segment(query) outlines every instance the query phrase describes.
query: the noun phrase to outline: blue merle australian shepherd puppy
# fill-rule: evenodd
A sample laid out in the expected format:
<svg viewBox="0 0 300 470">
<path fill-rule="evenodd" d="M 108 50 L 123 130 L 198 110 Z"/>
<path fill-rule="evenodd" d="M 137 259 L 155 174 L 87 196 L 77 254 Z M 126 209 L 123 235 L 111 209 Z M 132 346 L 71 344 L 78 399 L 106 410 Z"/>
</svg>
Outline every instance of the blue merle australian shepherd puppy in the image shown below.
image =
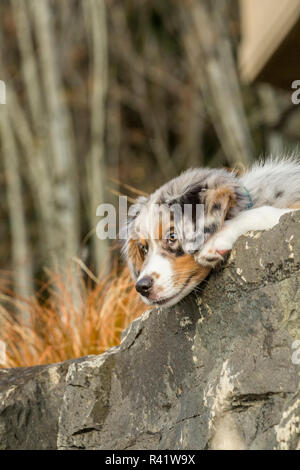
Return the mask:
<svg viewBox="0 0 300 470">
<path fill-rule="evenodd" d="M 178 302 L 195 288 L 224 257 L 228 253 L 239 236 L 251 230 L 267 230 L 276 225 L 283 214 L 300 208 L 300 161 L 292 159 L 272 159 L 256 164 L 241 176 L 223 169 L 198 168 L 189 170 L 163 185 L 147 198 L 139 198 L 132 208 L 127 230 L 127 236 L 124 248 L 124 253 L 136 284 L 136 288 L 143 301 L 149 305 L 171 306 Z M 188 207 L 187 211 L 179 211 L 184 207 Z"/>
</svg>

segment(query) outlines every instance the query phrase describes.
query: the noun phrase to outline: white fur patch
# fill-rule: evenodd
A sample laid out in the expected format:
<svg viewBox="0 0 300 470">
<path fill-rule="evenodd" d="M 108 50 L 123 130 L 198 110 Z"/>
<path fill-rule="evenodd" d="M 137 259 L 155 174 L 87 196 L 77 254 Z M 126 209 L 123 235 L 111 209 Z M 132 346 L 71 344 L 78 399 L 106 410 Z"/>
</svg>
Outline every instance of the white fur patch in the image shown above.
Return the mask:
<svg viewBox="0 0 300 470">
<path fill-rule="evenodd" d="M 153 252 L 147 261 L 138 279 L 139 280 L 146 276 L 152 277 L 154 281 L 154 286 L 153 284 L 154 292 L 159 286 L 159 296 L 163 297 L 173 295 L 173 291 L 174 287 L 172 282 L 173 274 L 172 265 L 168 258 L 161 256 L 157 251 L 153 251 Z M 159 274 L 159 278 L 156 279 L 154 275 L 155 273 Z"/>
</svg>

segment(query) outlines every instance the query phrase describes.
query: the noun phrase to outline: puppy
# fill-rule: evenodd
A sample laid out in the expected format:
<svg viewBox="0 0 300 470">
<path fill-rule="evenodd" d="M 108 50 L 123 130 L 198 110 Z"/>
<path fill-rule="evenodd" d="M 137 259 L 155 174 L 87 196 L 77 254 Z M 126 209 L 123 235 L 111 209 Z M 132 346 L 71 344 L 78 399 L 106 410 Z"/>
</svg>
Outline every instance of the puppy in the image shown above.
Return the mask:
<svg viewBox="0 0 300 470">
<path fill-rule="evenodd" d="M 258 163 L 241 176 L 223 169 L 191 169 L 162 186 L 147 198 L 139 198 L 131 210 L 128 226 L 128 234 L 123 251 L 136 284 L 136 289 L 145 303 L 149 305 L 158 305 L 166 307 L 176 304 L 205 279 L 213 267 L 222 261 L 239 236 L 250 230 L 262 230 L 269 229 L 276 225 L 282 215 L 292 210 L 300 208 L 300 162 L 293 159 L 274 160 L 270 159 L 265 162 Z M 187 212 L 182 208 L 189 208 Z"/>
</svg>

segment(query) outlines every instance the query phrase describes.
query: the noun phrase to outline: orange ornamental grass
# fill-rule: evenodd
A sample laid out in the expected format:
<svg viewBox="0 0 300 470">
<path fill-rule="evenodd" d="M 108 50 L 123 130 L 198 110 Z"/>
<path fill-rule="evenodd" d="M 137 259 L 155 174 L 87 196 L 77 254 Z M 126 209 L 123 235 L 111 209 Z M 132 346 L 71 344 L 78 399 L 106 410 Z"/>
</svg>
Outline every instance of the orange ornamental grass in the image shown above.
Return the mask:
<svg viewBox="0 0 300 470">
<path fill-rule="evenodd" d="M 140 300 L 136 293 L 127 267 L 120 271 L 116 265 L 108 276 L 102 275 L 97 283 L 90 279 L 86 280 L 80 269 L 70 271 L 67 280 L 63 280 L 61 275 L 48 273 L 49 281 L 34 298 L 26 299 L 18 298 L 9 288 L 4 281 L 0 287 L 0 339 L 6 343 L 6 360 L 0 367 L 18 367 L 54 363 L 91 354 L 99 354 L 111 347 L 119 344 L 122 331 L 136 318 L 142 314 L 147 308 Z M 26 323 L 21 321 L 22 315 L 30 319 Z"/>
</svg>

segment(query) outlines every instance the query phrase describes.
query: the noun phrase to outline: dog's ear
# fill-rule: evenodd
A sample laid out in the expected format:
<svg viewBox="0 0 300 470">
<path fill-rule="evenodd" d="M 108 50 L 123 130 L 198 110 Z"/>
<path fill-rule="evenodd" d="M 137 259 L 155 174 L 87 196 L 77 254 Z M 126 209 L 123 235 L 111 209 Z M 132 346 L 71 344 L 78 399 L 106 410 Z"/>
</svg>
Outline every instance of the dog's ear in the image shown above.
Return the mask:
<svg viewBox="0 0 300 470">
<path fill-rule="evenodd" d="M 141 212 L 145 206 L 148 200 L 146 197 L 140 197 L 129 207 L 128 214 L 127 223 L 124 223 L 120 229 L 119 237 L 122 242 L 122 253 L 126 260 L 133 278 L 137 278 L 142 261 L 140 252 L 138 248 L 136 240 L 137 236 L 135 228 L 135 221 L 138 216 Z"/>
<path fill-rule="evenodd" d="M 172 206 L 176 205 L 182 208 L 183 212 L 183 224 L 177 224 L 177 230 L 180 236 L 183 248 L 185 252 L 192 253 L 199 250 L 203 244 L 211 235 L 219 230 L 222 226 L 230 208 L 235 205 L 235 196 L 234 189 L 224 185 L 214 189 L 210 189 L 204 186 L 195 186 L 186 191 L 185 193 L 172 202 Z M 191 209 L 186 211 L 186 206 Z"/>
<path fill-rule="evenodd" d="M 175 228 L 183 250 L 186 253 L 192 254 L 200 249 L 204 242 L 204 218 L 205 196 L 206 188 L 202 185 L 194 185 L 187 188 L 184 193 L 178 196 L 169 203 L 171 209 L 174 214 L 174 218 Z"/>
<path fill-rule="evenodd" d="M 212 234 L 218 231 L 223 225 L 227 215 L 230 209 L 234 206 L 236 201 L 234 189 L 227 186 L 221 186 L 215 189 L 207 189 L 204 194 L 204 213 L 205 211 L 204 228 L 205 240 Z"/>
<path fill-rule="evenodd" d="M 148 201 L 148 198 L 143 196 L 140 196 L 135 202 L 135 203 L 130 206 L 128 213 L 130 219 L 133 220 L 136 218 L 141 211 L 142 209 Z"/>
</svg>

